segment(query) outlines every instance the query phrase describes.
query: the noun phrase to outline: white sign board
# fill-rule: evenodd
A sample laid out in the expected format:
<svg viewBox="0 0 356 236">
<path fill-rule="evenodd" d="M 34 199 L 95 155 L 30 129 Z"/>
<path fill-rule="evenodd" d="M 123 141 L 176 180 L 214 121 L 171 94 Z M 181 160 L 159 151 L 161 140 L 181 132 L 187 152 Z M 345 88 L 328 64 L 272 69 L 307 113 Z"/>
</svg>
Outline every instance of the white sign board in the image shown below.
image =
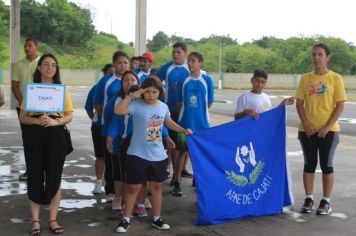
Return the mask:
<svg viewBox="0 0 356 236">
<path fill-rule="evenodd" d="M 59 84 L 30 83 L 28 83 L 25 88 L 24 109 L 25 112 L 35 112 L 58 113 L 64 113 L 65 97 L 66 89 L 65 85 Z"/>
</svg>

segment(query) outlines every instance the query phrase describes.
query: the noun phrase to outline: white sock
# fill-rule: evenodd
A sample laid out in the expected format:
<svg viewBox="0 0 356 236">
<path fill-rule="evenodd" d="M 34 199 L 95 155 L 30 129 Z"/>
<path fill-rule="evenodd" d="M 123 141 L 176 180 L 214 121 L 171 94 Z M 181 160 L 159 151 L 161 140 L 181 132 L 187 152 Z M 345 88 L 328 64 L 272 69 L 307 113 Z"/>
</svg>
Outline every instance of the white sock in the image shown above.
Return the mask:
<svg viewBox="0 0 356 236">
<path fill-rule="evenodd" d="M 313 195 L 306 195 L 306 198 L 312 198 L 310 199 L 314 200 Z"/>
<path fill-rule="evenodd" d="M 155 222 L 161 217 L 159 216 L 154 216 L 153 219 Z"/>
<path fill-rule="evenodd" d="M 137 207 L 140 208 L 145 208 L 145 204 L 137 204 Z"/>
<path fill-rule="evenodd" d="M 123 220 L 124 220 L 128 222 L 129 224 L 130 222 L 130 217 L 125 217 L 124 215 Z"/>
<path fill-rule="evenodd" d="M 95 181 L 99 184 L 102 184 L 102 179 L 98 179 Z"/>
<path fill-rule="evenodd" d="M 327 201 L 329 204 L 330 202 L 330 198 L 328 197 L 323 197 L 323 199 Z"/>
</svg>

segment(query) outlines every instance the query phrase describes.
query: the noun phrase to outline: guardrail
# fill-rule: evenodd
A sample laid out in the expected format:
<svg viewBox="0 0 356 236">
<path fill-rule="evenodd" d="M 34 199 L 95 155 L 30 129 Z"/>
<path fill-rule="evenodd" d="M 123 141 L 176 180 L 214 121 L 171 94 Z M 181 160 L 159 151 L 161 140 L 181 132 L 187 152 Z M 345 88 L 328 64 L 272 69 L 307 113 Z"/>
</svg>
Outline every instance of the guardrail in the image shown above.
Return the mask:
<svg viewBox="0 0 356 236">
<path fill-rule="evenodd" d="M 87 70 L 61 69 L 61 78 L 63 83 L 68 85 L 75 86 L 89 86 L 93 85 L 100 79 L 102 75 L 99 70 Z M 267 88 L 282 89 L 296 89 L 298 85 L 301 76 L 296 74 L 269 74 Z M 250 81 L 252 74 L 250 73 L 223 73 L 223 75 L 221 76 L 223 88 L 232 89 L 249 89 L 251 86 Z M 345 75 L 343 76 L 346 89 L 356 89 L 356 76 Z M 10 84 L 10 73 L 8 69 L 0 69 L 0 83 L 6 84 L 6 85 Z M 215 72 L 209 73 L 214 79 L 215 87 L 218 87 L 219 81 L 219 74 Z"/>
</svg>

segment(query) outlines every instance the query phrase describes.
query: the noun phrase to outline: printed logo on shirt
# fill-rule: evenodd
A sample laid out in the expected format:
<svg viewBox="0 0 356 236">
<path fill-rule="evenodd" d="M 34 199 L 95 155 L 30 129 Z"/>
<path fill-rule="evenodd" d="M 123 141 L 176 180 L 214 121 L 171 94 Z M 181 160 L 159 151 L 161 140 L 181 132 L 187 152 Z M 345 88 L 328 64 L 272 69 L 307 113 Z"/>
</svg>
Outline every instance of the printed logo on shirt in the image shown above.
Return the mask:
<svg viewBox="0 0 356 236">
<path fill-rule="evenodd" d="M 266 110 L 264 111 L 269 110 L 270 107 L 268 103 L 263 103 L 262 106 L 263 110 Z"/>
<path fill-rule="evenodd" d="M 319 84 L 311 84 L 309 90 L 309 96 L 322 96 L 326 93 L 327 89 L 327 87 L 325 83 L 321 82 L 317 83 Z"/>
<path fill-rule="evenodd" d="M 198 100 L 197 96 L 194 95 L 190 97 L 189 102 L 189 106 L 192 107 L 198 107 Z"/>
<path fill-rule="evenodd" d="M 149 121 L 147 124 L 147 133 L 148 133 L 145 139 L 146 139 L 147 142 L 162 141 L 162 133 L 163 117 L 156 114 L 154 114 L 149 120 Z"/>
</svg>

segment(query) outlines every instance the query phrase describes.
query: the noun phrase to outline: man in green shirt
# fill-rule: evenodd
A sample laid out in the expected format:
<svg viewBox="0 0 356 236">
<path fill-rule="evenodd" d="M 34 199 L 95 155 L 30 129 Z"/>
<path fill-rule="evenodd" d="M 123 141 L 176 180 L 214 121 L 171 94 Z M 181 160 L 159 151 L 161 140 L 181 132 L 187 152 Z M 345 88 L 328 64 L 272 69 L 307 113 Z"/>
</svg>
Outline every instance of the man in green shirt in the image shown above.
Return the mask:
<svg viewBox="0 0 356 236">
<path fill-rule="evenodd" d="M 20 60 L 15 63 L 11 76 L 12 84 L 11 82 L 12 92 L 18 102 L 17 111 L 19 115 L 19 108 L 22 102 L 24 95 L 25 83 L 33 81 L 33 75 L 36 69 L 39 58 L 39 49 L 37 41 L 31 38 L 27 38 L 24 45 L 24 49 L 26 56 L 26 58 Z M 19 176 L 19 180 L 27 180 L 27 170 L 25 173 Z M 21 128 L 21 132 L 23 129 L 22 124 L 20 124 Z M 26 160 L 26 155 L 25 158 Z"/>
</svg>

